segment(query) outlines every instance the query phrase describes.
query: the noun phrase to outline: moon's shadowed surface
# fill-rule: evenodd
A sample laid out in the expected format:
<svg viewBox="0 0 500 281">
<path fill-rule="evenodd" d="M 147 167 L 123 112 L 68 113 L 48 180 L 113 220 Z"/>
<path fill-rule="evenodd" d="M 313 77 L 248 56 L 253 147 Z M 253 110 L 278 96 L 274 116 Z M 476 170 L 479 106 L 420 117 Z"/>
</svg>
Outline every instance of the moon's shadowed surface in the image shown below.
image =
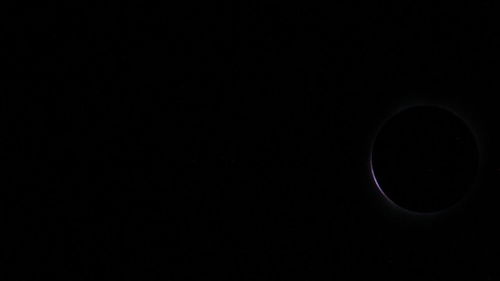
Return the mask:
<svg viewBox="0 0 500 281">
<path fill-rule="evenodd" d="M 372 172 L 379 188 L 385 197 L 400 207 L 414 212 L 429 213 L 440 211 L 449 208 L 466 196 L 476 178 L 478 170 L 478 149 L 475 137 L 464 121 L 448 110 L 432 106 L 417 106 L 402 111 L 391 118 L 382 126 L 375 139 L 372 152 Z"/>
</svg>

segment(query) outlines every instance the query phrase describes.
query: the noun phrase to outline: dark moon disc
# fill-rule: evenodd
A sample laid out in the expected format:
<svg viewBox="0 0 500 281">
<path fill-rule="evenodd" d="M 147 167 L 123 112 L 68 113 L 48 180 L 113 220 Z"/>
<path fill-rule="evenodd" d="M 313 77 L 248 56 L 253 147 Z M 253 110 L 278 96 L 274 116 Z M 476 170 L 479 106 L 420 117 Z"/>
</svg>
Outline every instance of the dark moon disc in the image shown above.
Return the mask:
<svg viewBox="0 0 500 281">
<path fill-rule="evenodd" d="M 470 190 L 477 176 L 479 160 L 478 155 L 478 146 L 474 135 L 464 121 L 453 113 L 443 108 L 432 106 L 416 106 L 404 110 L 390 118 L 380 129 L 373 144 L 371 159 L 371 167 L 374 178 L 378 187 L 385 197 L 400 207 L 410 211 L 421 213 L 431 213 L 444 210 L 454 205 L 464 198 Z"/>
</svg>

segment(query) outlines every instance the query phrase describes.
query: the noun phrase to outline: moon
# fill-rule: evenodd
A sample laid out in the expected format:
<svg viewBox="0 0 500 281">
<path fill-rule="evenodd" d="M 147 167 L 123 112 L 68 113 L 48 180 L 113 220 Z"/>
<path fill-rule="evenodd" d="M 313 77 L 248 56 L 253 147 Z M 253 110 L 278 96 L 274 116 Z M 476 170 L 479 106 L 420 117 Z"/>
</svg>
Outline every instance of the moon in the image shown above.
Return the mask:
<svg viewBox="0 0 500 281">
<path fill-rule="evenodd" d="M 422 106 L 410 107 L 400 111 L 383 123 L 376 136 L 372 146 L 370 164 L 371 174 L 378 189 L 386 200 L 400 209 L 419 214 L 434 214 L 451 208 L 467 197 L 477 179 L 479 166 L 479 150 L 477 141 L 474 133 L 464 120 L 450 110 L 436 106 Z"/>
</svg>

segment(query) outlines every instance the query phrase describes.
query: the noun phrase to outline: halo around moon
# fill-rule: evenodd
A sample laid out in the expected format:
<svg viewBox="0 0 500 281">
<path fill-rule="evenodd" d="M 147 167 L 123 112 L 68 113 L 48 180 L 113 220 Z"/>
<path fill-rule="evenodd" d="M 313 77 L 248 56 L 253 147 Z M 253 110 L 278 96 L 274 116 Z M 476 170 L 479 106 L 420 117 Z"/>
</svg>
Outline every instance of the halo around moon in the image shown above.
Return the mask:
<svg viewBox="0 0 500 281">
<path fill-rule="evenodd" d="M 400 110 L 384 121 L 376 134 L 370 152 L 370 174 L 379 192 L 392 206 L 409 213 L 423 215 L 430 215 L 439 213 L 449 210 L 467 198 L 477 178 L 479 169 L 479 147 L 477 136 L 466 121 L 454 112 L 446 108 L 433 105 L 415 105 Z"/>
</svg>

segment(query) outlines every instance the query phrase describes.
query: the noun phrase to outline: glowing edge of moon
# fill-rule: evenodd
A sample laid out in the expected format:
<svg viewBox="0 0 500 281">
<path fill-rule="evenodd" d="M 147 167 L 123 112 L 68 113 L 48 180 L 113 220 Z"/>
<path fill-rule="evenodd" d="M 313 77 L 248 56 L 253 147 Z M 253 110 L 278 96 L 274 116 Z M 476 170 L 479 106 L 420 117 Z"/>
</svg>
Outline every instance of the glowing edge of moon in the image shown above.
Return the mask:
<svg viewBox="0 0 500 281">
<path fill-rule="evenodd" d="M 388 203 L 393 207 L 404 213 L 411 215 L 422 217 L 426 217 L 439 215 L 448 212 L 453 209 L 459 205 L 463 202 L 465 198 L 463 198 L 451 206 L 442 210 L 438 211 L 430 212 L 422 212 L 412 211 L 403 207 L 399 205 L 393 201 L 386 195 L 378 181 L 376 177 L 373 165 L 373 152 L 376 140 L 378 135 L 385 124 L 387 122 L 393 117 L 402 112 L 408 109 L 421 106 L 428 107 L 434 107 L 439 108 L 450 113 L 465 123 L 466 127 L 470 130 L 476 142 L 476 146 L 478 150 L 478 170 L 476 176 L 476 180 L 479 175 L 482 155 L 480 146 L 480 142 L 479 138 L 477 134 L 467 119 L 461 117 L 457 112 L 450 108 L 439 104 L 431 103 L 424 103 L 416 103 L 400 107 L 386 118 L 375 132 L 373 140 L 371 144 L 369 160 L 369 166 L 371 177 L 375 185 L 379 191 Z"/>
</svg>

